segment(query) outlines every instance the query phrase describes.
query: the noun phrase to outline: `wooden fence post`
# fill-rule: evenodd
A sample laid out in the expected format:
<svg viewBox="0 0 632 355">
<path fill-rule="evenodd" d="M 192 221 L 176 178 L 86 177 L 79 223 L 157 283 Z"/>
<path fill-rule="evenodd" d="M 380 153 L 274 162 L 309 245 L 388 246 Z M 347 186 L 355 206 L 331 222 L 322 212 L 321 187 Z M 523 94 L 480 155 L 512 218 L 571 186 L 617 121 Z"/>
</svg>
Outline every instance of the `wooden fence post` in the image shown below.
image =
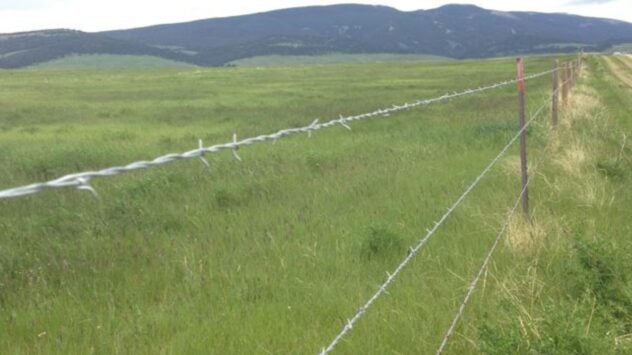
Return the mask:
<svg viewBox="0 0 632 355">
<path fill-rule="evenodd" d="M 552 85 L 552 123 L 553 127 L 557 127 L 558 121 L 558 113 L 559 91 L 559 60 L 554 61 L 554 67 Z"/>
<path fill-rule="evenodd" d="M 582 66 L 582 52 L 578 53 L 577 65 L 578 69 L 578 75 L 581 74 Z"/>
<path fill-rule="evenodd" d="M 526 130 L 525 105 L 525 92 L 524 69 L 524 62 L 523 58 L 517 58 L 517 74 L 519 114 L 520 130 L 521 130 L 520 139 L 520 154 L 521 164 L 522 190 L 522 205 L 524 214 L 526 219 L 529 220 L 528 185 L 527 153 L 526 142 L 526 138 L 527 134 Z"/>
<path fill-rule="evenodd" d="M 568 89 L 569 85 L 568 78 L 568 74 L 567 63 L 563 63 L 561 68 L 562 78 L 562 84 L 561 82 L 562 88 L 562 101 L 563 105 L 567 105 L 568 95 Z"/>
<path fill-rule="evenodd" d="M 573 62 L 572 59 L 569 63 L 568 61 L 568 66 L 566 67 L 568 71 L 568 94 L 570 97 L 571 92 L 573 89 Z"/>
</svg>

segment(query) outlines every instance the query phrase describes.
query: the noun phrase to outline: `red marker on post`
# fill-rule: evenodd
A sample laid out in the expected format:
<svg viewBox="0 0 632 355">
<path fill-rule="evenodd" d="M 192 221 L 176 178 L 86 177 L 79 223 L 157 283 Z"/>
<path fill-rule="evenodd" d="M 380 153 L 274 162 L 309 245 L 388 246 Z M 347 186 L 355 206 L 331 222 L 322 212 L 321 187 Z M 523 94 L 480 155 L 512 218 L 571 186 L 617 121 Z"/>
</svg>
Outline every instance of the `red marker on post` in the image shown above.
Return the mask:
<svg viewBox="0 0 632 355">
<path fill-rule="evenodd" d="M 523 58 L 518 58 L 517 61 L 517 78 L 518 92 L 524 94 L 525 90 L 524 69 L 524 62 Z"/>
</svg>

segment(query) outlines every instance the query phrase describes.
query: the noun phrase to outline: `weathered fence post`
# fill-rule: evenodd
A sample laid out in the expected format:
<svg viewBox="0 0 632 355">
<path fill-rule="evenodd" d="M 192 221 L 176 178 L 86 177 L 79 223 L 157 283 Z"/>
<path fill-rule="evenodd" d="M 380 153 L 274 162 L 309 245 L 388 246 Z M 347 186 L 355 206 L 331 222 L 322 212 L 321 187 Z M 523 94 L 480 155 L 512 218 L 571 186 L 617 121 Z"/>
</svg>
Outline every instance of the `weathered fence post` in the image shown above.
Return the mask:
<svg viewBox="0 0 632 355">
<path fill-rule="evenodd" d="M 553 127 L 556 127 L 558 123 L 558 113 L 559 91 L 559 59 L 554 62 L 553 76 L 552 85 L 552 123 Z"/>
<path fill-rule="evenodd" d="M 562 78 L 562 84 L 561 82 L 562 88 L 562 101 L 563 105 L 567 105 L 568 95 L 568 89 L 569 85 L 568 80 L 568 76 L 567 63 L 563 63 L 561 68 Z"/>
<path fill-rule="evenodd" d="M 526 129 L 525 106 L 525 92 L 524 69 L 524 62 L 523 58 L 517 58 L 517 74 L 519 113 L 520 131 L 521 129 L 520 140 L 520 154 L 521 164 L 522 190 L 522 205 L 524 214 L 527 219 L 529 219 L 528 188 L 528 175 L 527 162 L 526 139 L 527 134 Z"/>
<path fill-rule="evenodd" d="M 564 66 L 565 74 L 565 82 L 566 80 L 565 89 L 565 95 L 566 97 L 564 101 L 565 101 L 565 105 L 567 103 L 568 97 L 570 93 L 570 65 L 567 61 Z"/>
<path fill-rule="evenodd" d="M 568 94 L 570 97 L 571 92 L 573 89 L 573 62 L 572 60 L 568 62 L 566 69 L 567 71 L 568 69 L 568 77 L 566 78 L 568 81 Z"/>
<path fill-rule="evenodd" d="M 578 75 L 581 74 L 582 69 L 582 65 L 583 49 L 582 52 L 578 53 L 577 65 L 578 67 Z"/>
</svg>

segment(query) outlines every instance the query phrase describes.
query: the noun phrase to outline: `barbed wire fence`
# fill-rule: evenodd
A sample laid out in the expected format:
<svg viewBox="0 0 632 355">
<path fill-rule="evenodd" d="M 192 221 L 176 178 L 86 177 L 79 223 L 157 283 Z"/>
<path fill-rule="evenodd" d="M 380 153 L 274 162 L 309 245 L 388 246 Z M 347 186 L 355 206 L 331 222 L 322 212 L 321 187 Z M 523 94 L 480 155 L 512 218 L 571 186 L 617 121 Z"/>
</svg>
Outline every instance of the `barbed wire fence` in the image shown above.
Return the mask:
<svg viewBox="0 0 632 355">
<path fill-rule="evenodd" d="M 519 206 L 520 202 L 524 197 L 526 191 L 534 178 L 529 178 L 523 187 L 514 204 L 503 223 L 482 264 L 476 275 L 468 287 L 467 292 L 442 340 L 442 341 L 436 352 L 436 355 L 442 354 L 446 347 L 466 309 L 480 280 L 491 261 L 493 255 L 506 232 Z M 539 167 L 544 161 L 551 146 L 549 141 L 546 146 L 537 162 L 534 164 L 533 171 L 537 171 Z M 555 99 L 560 93 L 563 87 L 571 82 L 572 79 L 568 79 L 562 83 L 559 88 L 556 82 L 553 92 L 553 105 L 555 105 Z M 554 117 L 554 124 L 558 117 Z"/>
<path fill-rule="evenodd" d="M 90 185 L 91 179 L 116 176 L 121 174 L 150 168 L 186 159 L 199 158 L 207 168 L 211 166 L 205 158 L 205 154 L 216 153 L 227 150 L 231 150 L 235 158 L 241 161 L 237 151 L 242 147 L 270 141 L 276 141 L 280 139 L 299 134 L 306 134 L 310 137 L 314 131 L 340 126 L 350 130 L 348 123 L 389 115 L 397 112 L 428 105 L 460 97 L 468 96 L 518 83 L 516 78 L 476 88 L 448 94 L 433 98 L 414 101 L 353 116 L 340 117 L 321 124 L 317 119 L 307 126 L 295 128 L 283 129 L 271 134 L 266 134 L 240 140 L 239 141 L 234 133 L 232 142 L 205 147 L 200 140 L 198 149 L 182 153 L 172 153 L 161 156 L 150 161 L 138 161 L 122 166 L 113 167 L 100 170 L 71 174 L 52 180 L 4 190 L 0 190 L 0 199 L 12 198 L 39 193 L 49 189 L 72 188 L 91 192 L 94 196 L 98 196 L 96 190 Z M 524 80 L 532 80 L 553 73 L 555 69 L 527 76 Z"/>
<path fill-rule="evenodd" d="M 554 126 L 557 120 L 557 100 L 561 92 L 564 103 L 567 101 L 569 90 L 575 85 L 581 64 L 581 58 L 577 66 L 564 64 L 562 66 L 556 65 L 554 69 L 527 76 L 495 83 L 427 99 L 422 99 L 357 115 L 336 118 L 323 123 L 316 120 L 310 124 L 302 127 L 282 129 L 274 133 L 261 135 L 240 140 L 234 133 L 231 142 L 205 147 L 201 139 L 197 149 L 181 153 L 170 153 L 148 161 L 138 161 L 126 165 L 66 175 L 53 180 L 8 189 L 0 190 L 0 199 L 15 198 L 39 193 L 51 189 L 73 188 L 88 191 L 98 198 L 98 192 L 90 185 L 91 179 L 117 176 L 125 173 L 147 169 L 185 159 L 200 159 L 205 166 L 211 167 L 204 155 L 230 150 L 236 160 L 242 161 L 237 151 L 243 147 L 265 142 L 275 142 L 280 139 L 304 133 L 310 138 L 315 131 L 338 126 L 351 130 L 350 122 L 390 116 L 390 114 L 457 98 L 473 95 L 514 84 L 520 85 L 527 81 L 542 77 L 554 73 L 553 101 Z M 320 351 L 320 355 L 326 355 L 333 351 L 337 346 L 375 302 L 383 295 L 404 269 L 424 247 L 441 227 L 517 141 L 548 107 L 548 102 L 536 109 L 529 119 L 455 201 L 424 235 L 415 246 L 410 248 L 407 255 L 391 274 L 387 272 L 387 278 L 370 298 L 353 315 L 329 344 Z M 459 308 L 436 353 L 438 355 L 443 352 L 466 308 L 483 274 L 491 260 L 532 180 L 528 178 L 503 224 L 474 279 L 469 285 L 465 298 Z M 561 84 L 557 82 L 558 74 L 562 76 Z"/>
<path fill-rule="evenodd" d="M 510 140 L 499 153 L 473 181 L 464 192 L 450 207 L 446 212 L 414 247 L 410 249 L 408 254 L 392 273 L 387 273 L 387 279 L 370 298 L 368 301 L 359 308 L 352 318 L 348 320 L 340 332 L 327 347 L 323 348 L 319 355 L 325 355 L 333 351 L 343 338 L 352 330 L 354 326 L 379 297 L 385 294 L 390 284 L 394 281 L 404 268 L 427 243 L 433 236 L 439 228 L 491 170 L 500 161 L 519 138 L 534 122 L 548 106 L 548 97 L 547 103 L 543 104 L 534 112 L 526 123 Z M 512 216 L 527 188 L 528 187 L 524 186 L 515 208 L 512 211 Z M 564 84 L 571 83 L 569 78 Z M 559 94 L 559 89 L 552 94 Z"/>
</svg>

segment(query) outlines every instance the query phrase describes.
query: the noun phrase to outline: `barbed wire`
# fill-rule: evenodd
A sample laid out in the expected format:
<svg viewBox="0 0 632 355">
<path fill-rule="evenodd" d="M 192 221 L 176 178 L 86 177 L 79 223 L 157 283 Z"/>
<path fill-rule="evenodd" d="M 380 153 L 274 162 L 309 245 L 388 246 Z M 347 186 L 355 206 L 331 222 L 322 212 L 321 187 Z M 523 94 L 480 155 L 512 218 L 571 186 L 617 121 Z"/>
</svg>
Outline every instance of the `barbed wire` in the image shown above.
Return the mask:
<svg viewBox="0 0 632 355">
<path fill-rule="evenodd" d="M 490 261 L 492 256 L 504 234 L 522 199 L 531 181 L 531 178 L 529 178 L 513 207 L 510 211 L 506 220 L 498 234 L 495 240 L 482 265 L 473 281 L 469 285 L 467 294 L 450 326 L 439 347 L 436 352 L 436 355 L 442 354 L 458 323 L 464 312 L 465 308 L 469 302 L 480 280 Z"/>
<path fill-rule="evenodd" d="M 475 277 L 469 286 L 466 295 L 457 312 L 440 345 L 436 352 L 436 355 L 442 354 L 449 340 L 453 334 L 459 321 L 462 317 L 467 306 L 482 276 L 489 264 L 493 255 L 506 231 L 512 219 L 516 212 L 520 202 L 528 188 L 533 178 L 529 177 L 524 187 L 518 197 L 513 207 L 510 211 L 486 257 Z M 550 140 L 541 155 L 531 171 L 537 171 L 539 166 L 543 162 L 547 155 L 547 151 L 551 148 Z M 571 81 L 570 79 L 562 83 L 562 84 L 559 88 L 552 93 L 552 95 L 557 95 L 561 91 L 562 87 Z"/>
<path fill-rule="evenodd" d="M 328 346 L 322 349 L 319 355 L 324 355 L 329 354 L 352 329 L 357 322 L 379 297 L 383 295 L 388 287 L 400 273 L 403 269 L 429 241 L 439 228 L 449 217 L 453 212 L 464 200 L 505 154 L 509 149 L 544 110 L 548 106 L 548 102 L 539 107 L 536 111 L 525 124 L 500 152 L 474 180 L 465 191 L 451 206 L 447 211 L 434 225 L 432 229 L 427 230 L 427 234 L 420 240 L 416 246 L 410 249 L 408 254 L 405 258 L 392 273 L 387 273 L 387 279 L 364 305 L 361 306 L 353 317 L 349 319 L 341 331 Z M 556 70 L 550 70 L 549 74 L 554 72 Z"/>
<path fill-rule="evenodd" d="M 335 119 L 320 124 L 317 119 L 307 126 L 280 130 L 275 133 L 238 140 L 236 134 L 233 135 L 233 141 L 229 143 L 219 144 L 208 147 L 203 147 L 203 142 L 199 141 L 198 149 L 182 153 L 172 153 L 158 157 L 150 161 L 139 161 L 123 166 L 113 167 L 100 170 L 71 174 L 46 182 L 32 184 L 0 191 L 0 199 L 12 198 L 39 193 L 48 189 L 73 187 L 78 189 L 87 191 L 98 197 L 96 190 L 90 184 L 91 180 L 95 178 L 110 177 L 134 171 L 146 169 L 180 160 L 198 158 L 207 166 L 211 166 L 203 155 L 210 153 L 215 153 L 226 150 L 231 150 L 235 158 L 240 161 L 242 160 L 236 151 L 241 147 L 268 141 L 275 141 L 279 139 L 298 134 L 307 133 L 311 138 L 312 132 L 336 126 L 341 126 L 350 130 L 349 122 L 357 121 L 382 116 L 388 116 L 389 114 L 464 96 L 471 95 L 517 83 L 518 79 L 512 79 L 485 86 L 444 95 L 438 97 L 410 102 L 399 105 L 394 105 L 390 108 L 380 109 L 367 113 Z M 524 77 L 525 81 L 541 77 L 552 73 L 561 69 L 553 69 Z"/>
</svg>

